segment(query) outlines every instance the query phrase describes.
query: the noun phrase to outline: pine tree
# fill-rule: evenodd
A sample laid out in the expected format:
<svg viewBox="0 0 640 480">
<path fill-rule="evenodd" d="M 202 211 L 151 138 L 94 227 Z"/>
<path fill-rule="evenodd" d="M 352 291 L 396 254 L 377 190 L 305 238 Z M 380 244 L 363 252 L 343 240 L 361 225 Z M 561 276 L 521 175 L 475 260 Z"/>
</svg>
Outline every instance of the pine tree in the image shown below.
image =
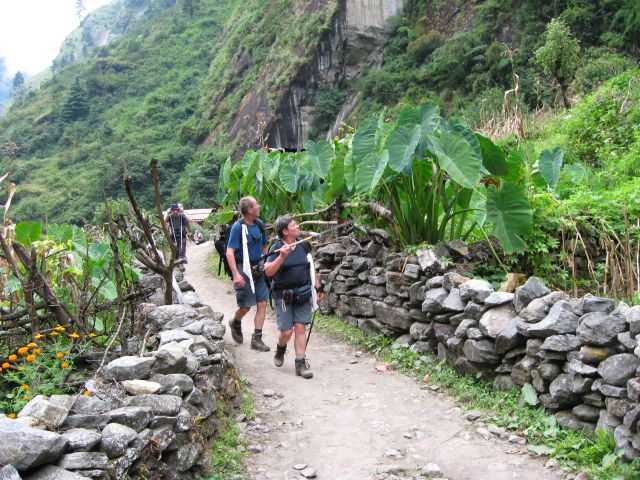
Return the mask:
<svg viewBox="0 0 640 480">
<path fill-rule="evenodd" d="M 15 92 L 19 90 L 24 84 L 24 78 L 23 74 L 19 71 L 17 71 L 14 77 L 13 82 L 13 91 Z"/>
<path fill-rule="evenodd" d="M 85 118 L 88 116 L 90 108 L 86 93 L 80 84 L 79 79 L 76 79 L 75 83 L 71 86 L 69 96 L 63 106 L 61 116 L 63 122 L 68 123 Z"/>
</svg>

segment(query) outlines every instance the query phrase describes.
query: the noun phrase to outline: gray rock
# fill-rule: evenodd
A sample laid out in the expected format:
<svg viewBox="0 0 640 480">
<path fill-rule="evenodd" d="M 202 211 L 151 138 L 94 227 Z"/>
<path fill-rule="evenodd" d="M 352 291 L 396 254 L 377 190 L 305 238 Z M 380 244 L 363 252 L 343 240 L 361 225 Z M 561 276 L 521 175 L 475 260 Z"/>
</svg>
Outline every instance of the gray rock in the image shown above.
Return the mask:
<svg viewBox="0 0 640 480">
<path fill-rule="evenodd" d="M 85 480 L 87 477 L 69 471 L 53 465 L 49 465 L 40 469 L 33 474 L 25 478 L 25 480 Z M 0 474 L 0 479 L 5 480 L 10 480 L 8 479 L 4 479 Z"/>
<path fill-rule="evenodd" d="M 507 303 L 511 303 L 515 296 L 513 293 L 507 292 L 492 292 L 484 301 L 484 305 L 491 307 L 499 306 Z"/>
<path fill-rule="evenodd" d="M 592 392 L 582 396 L 582 400 L 585 404 L 597 407 L 601 409 L 605 407 L 604 399 L 603 395 L 598 392 Z"/>
<path fill-rule="evenodd" d="M 597 369 L 594 367 L 586 364 L 576 359 L 572 359 L 567 363 L 567 367 L 568 373 L 575 374 L 583 375 L 584 376 L 593 377 L 597 375 Z"/>
<path fill-rule="evenodd" d="M 198 388 L 194 388 L 185 399 L 185 406 L 188 410 L 190 406 L 195 410 L 194 413 L 201 418 L 206 418 L 213 414 L 217 409 L 216 397 L 212 394 L 206 395 Z"/>
<path fill-rule="evenodd" d="M 466 306 L 466 302 L 461 299 L 458 288 L 452 288 L 447 298 L 443 301 L 442 306 L 443 310 L 453 312 L 463 312 Z"/>
<path fill-rule="evenodd" d="M 412 338 L 417 341 L 423 341 L 428 340 L 434 337 L 434 330 L 433 323 L 427 323 L 415 322 L 410 326 L 409 332 Z"/>
<path fill-rule="evenodd" d="M 496 352 L 500 354 L 504 354 L 511 350 L 515 349 L 525 343 L 526 338 L 518 332 L 517 327 L 519 321 L 519 317 L 514 317 L 499 333 L 495 340 L 495 344 Z"/>
<path fill-rule="evenodd" d="M 626 387 L 627 381 L 635 376 L 636 369 L 640 367 L 640 358 L 632 354 L 623 353 L 623 354 L 614 355 L 601 362 L 598 368 L 598 373 L 602 378 L 604 382 L 615 386 Z"/>
<path fill-rule="evenodd" d="M 554 335 L 546 338 L 541 347 L 542 350 L 545 350 L 559 352 L 568 352 L 576 349 L 580 346 L 580 342 L 577 336 L 568 334 L 566 335 Z"/>
<path fill-rule="evenodd" d="M 435 274 L 443 272 L 446 268 L 446 265 L 444 261 L 440 256 L 435 248 L 425 249 L 427 248 L 418 249 L 415 253 L 417 255 L 419 264 L 422 270 L 428 273 Z"/>
<path fill-rule="evenodd" d="M 491 284 L 487 280 L 472 279 L 460 285 L 459 290 L 460 297 L 464 302 L 473 301 L 480 304 L 484 302 L 490 295 L 494 293 L 494 290 Z"/>
<path fill-rule="evenodd" d="M 627 386 L 628 396 L 631 400 L 636 402 L 640 402 L 640 377 L 636 378 L 628 379 Z"/>
<path fill-rule="evenodd" d="M 568 410 L 564 411 L 558 412 L 555 415 L 558 424 L 567 429 L 572 429 L 576 430 L 581 429 L 586 430 L 590 432 L 594 432 L 594 427 L 593 423 L 582 421 L 572 414 L 572 411 Z"/>
<path fill-rule="evenodd" d="M 634 460 L 632 459 L 637 456 L 637 452 L 632 445 L 632 435 L 628 428 L 623 425 L 619 425 L 614 431 L 614 437 L 616 444 L 616 450 L 621 450 L 623 453 L 623 458 L 628 461 Z"/>
<path fill-rule="evenodd" d="M 185 305 L 195 308 L 202 307 L 203 305 L 202 299 L 193 291 L 193 286 L 186 281 L 182 281 L 184 282 L 180 282 L 180 288 L 183 293 L 183 301 Z"/>
<path fill-rule="evenodd" d="M 149 381 L 159 383 L 162 387 L 160 393 L 166 392 L 174 387 L 178 387 L 182 393 L 190 392 L 194 384 L 193 379 L 189 375 L 177 373 L 178 374 L 169 374 L 165 375 L 161 374 L 153 374 L 149 379 Z"/>
<path fill-rule="evenodd" d="M 150 422 L 152 418 L 152 414 L 149 408 L 140 406 L 129 406 L 112 410 L 109 412 L 109 416 L 112 422 L 130 427 L 137 432 L 142 431 Z"/>
<path fill-rule="evenodd" d="M 488 305 L 481 305 L 471 301 L 467 303 L 467 304 L 463 313 L 465 317 L 475 320 L 480 320 L 483 314 L 492 307 Z"/>
<path fill-rule="evenodd" d="M 526 343 L 526 354 L 531 357 L 537 357 L 542 345 L 543 341 L 539 339 L 529 339 Z"/>
<path fill-rule="evenodd" d="M 199 312 L 194 308 L 184 305 L 175 304 L 173 305 L 163 305 L 150 312 L 147 319 L 152 322 L 158 330 L 165 330 L 181 328 L 195 321 L 199 317 Z"/>
<path fill-rule="evenodd" d="M 226 328 L 223 324 L 215 322 L 211 320 L 198 320 L 184 327 L 184 331 L 193 335 L 202 335 L 210 339 L 223 339 Z"/>
<path fill-rule="evenodd" d="M 518 314 L 528 322 L 533 323 L 537 322 L 545 318 L 552 306 L 560 300 L 568 300 L 569 296 L 564 292 L 555 291 L 557 292 L 552 292 L 539 298 L 534 299 L 524 308 Z"/>
<path fill-rule="evenodd" d="M 464 345 L 464 354 L 470 361 L 480 363 L 499 363 L 500 357 L 495 351 L 494 343 L 489 340 L 467 340 Z"/>
<path fill-rule="evenodd" d="M 195 372 L 198 366 L 198 362 L 196 358 L 190 350 L 186 342 L 171 342 L 160 347 L 154 354 L 156 361 L 153 367 L 156 372 L 165 374 L 178 373 L 185 373 L 190 374 Z"/>
<path fill-rule="evenodd" d="M 182 399 L 178 397 L 170 395 L 139 395 L 131 397 L 125 398 L 123 403 L 127 406 L 131 406 L 147 408 L 154 414 L 159 415 L 176 415 L 180 409 L 182 403 Z"/>
<path fill-rule="evenodd" d="M 472 327 L 467 330 L 466 334 L 467 338 L 475 340 L 481 340 L 487 338 L 479 328 L 476 328 Z"/>
<path fill-rule="evenodd" d="M 628 412 L 634 408 L 635 404 L 625 398 L 605 397 L 605 403 L 607 410 L 613 415 L 619 418 L 623 418 Z"/>
<path fill-rule="evenodd" d="M 442 286 L 444 276 L 434 276 L 428 279 L 427 279 L 425 283 L 425 287 L 426 291 L 433 289 L 439 288 L 443 287 Z"/>
<path fill-rule="evenodd" d="M 605 347 L 600 347 L 582 346 L 579 352 L 579 359 L 583 362 L 589 364 L 597 365 L 602 361 L 615 353 L 613 349 Z"/>
<path fill-rule="evenodd" d="M 596 431 L 604 429 L 612 433 L 616 427 L 622 424 L 621 420 L 616 417 L 612 415 L 605 409 L 601 409 L 599 418 L 596 425 Z"/>
<path fill-rule="evenodd" d="M 422 271 L 419 265 L 409 263 L 405 267 L 404 272 L 403 270 L 403 275 L 411 279 L 416 279 L 420 278 Z"/>
<path fill-rule="evenodd" d="M 570 333 L 574 333 L 578 324 L 578 318 L 573 312 L 568 301 L 561 300 L 555 304 L 550 310 L 548 315 L 541 321 L 531 326 L 528 330 L 528 335 L 540 338 L 545 338 L 552 335 L 557 335 Z"/>
<path fill-rule="evenodd" d="M 627 392 L 626 388 L 624 388 L 605 383 L 599 378 L 593 382 L 592 389 L 593 391 L 597 391 L 601 393 L 605 396 L 610 397 L 622 398 L 627 397 Z"/>
<path fill-rule="evenodd" d="M 514 305 L 517 311 L 519 311 L 530 303 L 533 299 L 541 297 L 550 293 L 550 291 L 542 282 L 538 277 L 530 277 L 524 285 L 517 288 L 515 292 Z"/>
<path fill-rule="evenodd" d="M 25 470 L 56 460 L 65 449 L 67 440 L 59 434 L 26 426 L 17 421 L 4 418 L 0 418 L 0 465 L 12 464 L 17 470 Z"/>
<path fill-rule="evenodd" d="M 636 406 L 628 411 L 625 415 L 623 419 L 623 425 L 627 428 L 633 433 L 639 432 L 638 430 L 640 419 L 640 406 L 636 404 Z"/>
<path fill-rule="evenodd" d="M 598 421 L 600 414 L 600 409 L 594 406 L 589 405 L 585 404 L 580 404 L 573 408 L 572 411 L 573 415 L 582 421 L 586 422 L 590 422 L 594 423 Z"/>
<path fill-rule="evenodd" d="M 573 377 L 567 374 L 560 374 L 556 379 L 552 381 L 549 387 L 549 392 L 553 401 L 557 403 L 561 407 L 567 407 L 576 405 L 580 401 L 580 396 L 575 391 Z"/>
<path fill-rule="evenodd" d="M 138 379 L 146 379 L 149 375 L 152 367 L 157 360 L 153 357 L 124 356 L 116 359 L 104 366 L 101 372 L 105 378 L 118 381 Z"/>
<path fill-rule="evenodd" d="M 450 338 L 454 336 L 455 329 L 452 325 L 444 324 L 440 324 L 436 323 L 434 326 L 434 331 L 435 337 L 437 341 L 444 344 Z"/>
<path fill-rule="evenodd" d="M 198 443 L 187 443 L 179 448 L 176 453 L 176 469 L 180 472 L 184 472 L 192 468 L 201 454 L 203 450 L 202 445 Z"/>
<path fill-rule="evenodd" d="M 629 330 L 631 335 L 635 337 L 636 335 L 640 334 L 640 305 L 638 305 L 628 309 L 624 314 L 625 317 L 629 326 Z"/>
<path fill-rule="evenodd" d="M 110 409 L 110 406 L 108 402 L 95 396 L 91 396 L 80 395 L 76 399 L 70 411 L 75 414 L 82 414 L 95 415 L 103 413 Z"/>
<path fill-rule="evenodd" d="M 363 317 L 371 317 L 375 316 L 375 312 L 373 304 L 373 301 L 368 298 L 364 297 L 350 297 L 350 308 L 353 315 Z"/>
<path fill-rule="evenodd" d="M 466 331 L 470 328 L 476 327 L 479 323 L 475 320 L 469 319 L 464 319 L 457 327 L 454 333 L 455 336 L 461 338 L 467 338 Z"/>
<path fill-rule="evenodd" d="M 107 455 L 101 452 L 76 452 L 63 455 L 57 463 L 57 466 L 66 469 L 76 470 L 85 469 L 109 469 L 109 463 Z"/>
<path fill-rule="evenodd" d="M 456 272 L 448 272 L 443 275 L 442 283 L 442 287 L 449 291 L 455 288 L 459 288 L 461 285 L 470 280 L 469 278 Z"/>
<path fill-rule="evenodd" d="M 97 431 L 81 428 L 73 428 L 62 433 L 62 437 L 67 440 L 67 451 L 89 451 L 101 441 L 101 435 Z"/>
<path fill-rule="evenodd" d="M 601 312 L 607 314 L 611 313 L 615 309 L 615 304 L 614 300 L 607 298 L 596 297 L 588 295 L 581 299 L 579 303 L 577 308 L 584 314 L 595 312 Z"/>
<path fill-rule="evenodd" d="M 421 355 L 434 353 L 434 349 L 431 343 L 423 341 L 418 341 L 411 345 L 410 350 L 411 351 L 415 353 L 421 354 Z"/>
<path fill-rule="evenodd" d="M 438 313 L 443 311 L 442 304 L 449 295 L 449 293 L 446 289 L 442 288 L 436 288 L 425 292 L 425 299 L 422 304 L 422 311 L 429 313 Z"/>
<path fill-rule="evenodd" d="M 307 467 L 300 471 L 301 475 L 305 478 L 316 478 L 317 476 L 316 470 L 310 467 Z"/>
<path fill-rule="evenodd" d="M 611 344 L 617 340 L 617 335 L 622 332 L 628 327 L 625 318 L 620 315 L 609 315 L 599 312 L 593 312 L 585 315 L 580 319 L 580 323 L 577 329 L 577 334 L 583 344 L 595 346 L 605 346 Z"/>
<path fill-rule="evenodd" d="M 123 387 L 130 395 L 149 394 L 153 394 L 157 393 L 161 390 L 162 386 L 160 383 L 143 380 L 126 380 L 121 383 Z"/>
<path fill-rule="evenodd" d="M 638 345 L 637 340 L 631 336 L 630 332 L 627 331 L 617 334 L 617 339 L 619 343 L 623 345 L 628 351 L 633 351 Z"/>
<path fill-rule="evenodd" d="M 22 480 L 22 479 L 17 470 L 11 465 L 5 465 L 4 467 L 0 469 L 0 480 Z"/>
<path fill-rule="evenodd" d="M 513 319 L 517 317 L 516 313 L 511 304 L 505 305 L 490 310 L 485 313 L 480 320 L 479 327 L 483 334 L 493 339 L 497 338 L 501 331 L 511 323 Z M 512 333 L 516 333 L 515 324 L 513 326 Z"/>
<path fill-rule="evenodd" d="M 64 428 L 101 428 L 105 426 L 110 420 L 110 416 L 106 414 L 92 415 L 78 414 L 76 415 L 69 415 L 65 421 L 63 425 Z"/>
<path fill-rule="evenodd" d="M 550 382 L 556 378 L 561 373 L 561 369 L 556 363 L 548 361 L 544 361 L 539 364 L 538 370 L 540 374 L 543 379 Z"/>
<path fill-rule="evenodd" d="M 171 342 L 179 342 L 193 339 L 193 336 L 182 329 L 174 329 L 170 330 L 166 330 L 159 332 L 159 346 L 161 346 Z"/>
<path fill-rule="evenodd" d="M 51 400 L 42 395 L 36 395 L 18 414 L 18 418 L 25 417 L 31 417 L 35 418 L 52 430 L 60 427 L 65 421 L 75 401 L 74 397 L 66 395 L 56 395 L 52 396 Z"/>
<path fill-rule="evenodd" d="M 511 372 L 511 377 L 516 385 L 523 385 L 524 383 L 528 383 L 532 381 L 531 371 L 538 365 L 538 360 L 529 356 L 525 356 L 517 362 L 515 363 Z"/>
<path fill-rule="evenodd" d="M 128 445 L 137 437 L 137 432 L 133 429 L 124 425 L 114 423 L 110 423 L 102 430 L 102 439 L 100 447 L 101 451 L 105 452 L 109 458 L 119 457 L 125 453 Z"/>
<path fill-rule="evenodd" d="M 377 320 L 385 325 L 394 331 L 404 332 L 408 331 L 414 322 L 411 318 L 407 310 L 403 308 L 390 306 L 383 302 L 375 301 L 374 306 Z"/>
</svg>

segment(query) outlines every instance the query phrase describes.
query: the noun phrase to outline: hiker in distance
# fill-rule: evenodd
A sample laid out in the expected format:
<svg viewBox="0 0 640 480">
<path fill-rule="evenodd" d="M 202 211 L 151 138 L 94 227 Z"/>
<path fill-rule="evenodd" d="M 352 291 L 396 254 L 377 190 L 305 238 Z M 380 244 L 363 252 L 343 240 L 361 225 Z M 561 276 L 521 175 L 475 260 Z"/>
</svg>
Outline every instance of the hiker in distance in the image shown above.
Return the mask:
<svg viewBox="0 0 640 480">
<path fill-rule="evenodd" d="M 320 285 L 310 252 L 310 246 L 306 241 L 293 246 L 300 234 L 299 226 L 289 214 L 278 218 L 275 223 L 275 229 L 279 238 L 271 247 L 270 252 L 275 252 L 268 257 L 264 272 L 272 279 L 272 290 L 276 305 L 276 314 L 279 336 L 274 361 L 277 367 L 282 367 L 288 342 L 294 333 L 295 367 L 295 374 L 307 379 L 314 377 L 305 357 L 307 343 L 306 334 L 306 325 L 310 323 L 313 311 L 317 308 L 317 300 L 322 299 L 324 295 L 320 290 Z"/>
<path fill-rule="evenodd" d="M 166 221 L 172 241 L 178 250 L 178 263 L 187 263 L 186 254 L 186 246 L 188 234 L 189 232 L 190 218 L 184 211 L 181 204 L 173 203 L 167 213 L 165 221 Z"/>
<path fill-rule="evenodd" d="M 255 198 L 248 196 L 240 199 L 239 206 L 242 218 L 235 222 L 230 230 L 226 251 L 226 257 L 230 267 L 234 284 L 238 309 L 229 324 L 232 338 L 238 343 L 243 343 L 243 337 L 241 321 L 250 310 L 252 306 L 256 306 L 256 311 L 254 319 L 254 332 L 252 336 L 250 347 L 255 350 L 266 352 L 271 349 L 262 340 L 262 330 L 265 320 L 267 299 L 269 294 L 264 272 L 260 271 L 256 267 L 263 254 L 267 254 L 268 240 L 264 224 L 259 218 L 260 212 L 260 206 Z"/>
</svg>

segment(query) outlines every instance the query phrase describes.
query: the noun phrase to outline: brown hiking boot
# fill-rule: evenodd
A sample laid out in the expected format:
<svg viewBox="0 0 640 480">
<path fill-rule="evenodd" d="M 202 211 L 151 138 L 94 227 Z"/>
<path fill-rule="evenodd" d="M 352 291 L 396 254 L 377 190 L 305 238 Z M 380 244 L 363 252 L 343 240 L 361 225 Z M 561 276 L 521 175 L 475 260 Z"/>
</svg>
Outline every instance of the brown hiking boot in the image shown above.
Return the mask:
<svg viewBox="0 0 640 480">
<path fill-rule="evenodd" d="M 265 344 L 262 339 L 262 334 L 258 334 L 254 333 L 251 340 L 250 348 L 258 351 L 265 352 L 270 351 L 270 347 Z"/>
<path fill-rule="evenodd" d="M 243 338 L 242 327 L 241 322 L 234 318 L 228 322 L 229 324 L 231 335 L 234 341 L 238 343 L 243 343 Z"/>
<path fill-rule="evenodd" d="M 276 367 L 280 367 L 282 366 L 284 362 L 284 358 L 287 347 L 287 345 L 281 346 L 277 343 L 276 352 L 274 356 L 274 363 Z"/>
<path fill-rule="evenodd" d="M 295 372 L 297 376 L 301 376 L 306 379 L 309 379 L 313 377 L 313 373 L 309 369 L 310 365 L 306 361 L 306 359 L 295 359 Z"/>
</svg>

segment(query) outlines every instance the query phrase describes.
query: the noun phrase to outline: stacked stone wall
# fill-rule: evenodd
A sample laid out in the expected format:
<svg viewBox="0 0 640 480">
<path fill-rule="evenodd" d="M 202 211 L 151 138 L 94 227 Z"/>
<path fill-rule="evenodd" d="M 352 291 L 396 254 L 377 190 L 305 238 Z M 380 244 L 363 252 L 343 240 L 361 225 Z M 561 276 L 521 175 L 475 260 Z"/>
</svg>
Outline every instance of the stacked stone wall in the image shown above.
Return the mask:
<svg viewBox="0 0 640 480">
<path fill-rule="evenodd" d="M 56 480 L 130 478 L 183 479 L 200 478 L 207 464 L 207 451 L 210 440 L 216 433 L 218 401 L 232 399 L 237 393 L 234 360 L 225 349 L 223 338 L 225 327 L 222 323 L 223 315 L 202 304 L 187 281 L 181 280 L 180 284 L 185 291 L 186 304 L 162 306 L 151 303 L 140 304 L 136 313 L 137 324 L 151 327 L 142 354 L 120 356 L 116 353 L 85 385 L 88 394 L 37 396 L 20 411 L 16 419 L 0 417 L 0 478 L 7 480 Z M 161 302 L 161 279 L 156 276 L 145 277 L 142 283 L 160 287 L 151 298 Z"/>
<path fill-rule="evenodd" d="M 631 307 L 621 301 L 617 306 L 612 299 L 589 296 L 573 298 L 563 291 L 552 291 L 538 278 L 532 277 L 512 292 L 496 291 L 488 281 L 469 278 L 455 271 L 447 271 L 447 259 L 464 260 L 470 251 L 460 242 L 417 251 L 414 255 L 391 252 L 372 239 L 341 238 L 319 248 L 314 255 L 327 295 L 321 306 L 323 313 L 336 313 L 347 322 L 370 334 L 386 334 L 419 354 L 432 353 L 449 360 L 460 372 L 475 373 L 484 372 L 493 376 L 495 389 L 513 388 L 529 382 L 535 389 L 544 407 L 555 415 L 562 426 L 593 431 L 604 428 L 613 432 L 617 446 L 628 460 L 640 457 L 640 306 Z"/>
</svg>

